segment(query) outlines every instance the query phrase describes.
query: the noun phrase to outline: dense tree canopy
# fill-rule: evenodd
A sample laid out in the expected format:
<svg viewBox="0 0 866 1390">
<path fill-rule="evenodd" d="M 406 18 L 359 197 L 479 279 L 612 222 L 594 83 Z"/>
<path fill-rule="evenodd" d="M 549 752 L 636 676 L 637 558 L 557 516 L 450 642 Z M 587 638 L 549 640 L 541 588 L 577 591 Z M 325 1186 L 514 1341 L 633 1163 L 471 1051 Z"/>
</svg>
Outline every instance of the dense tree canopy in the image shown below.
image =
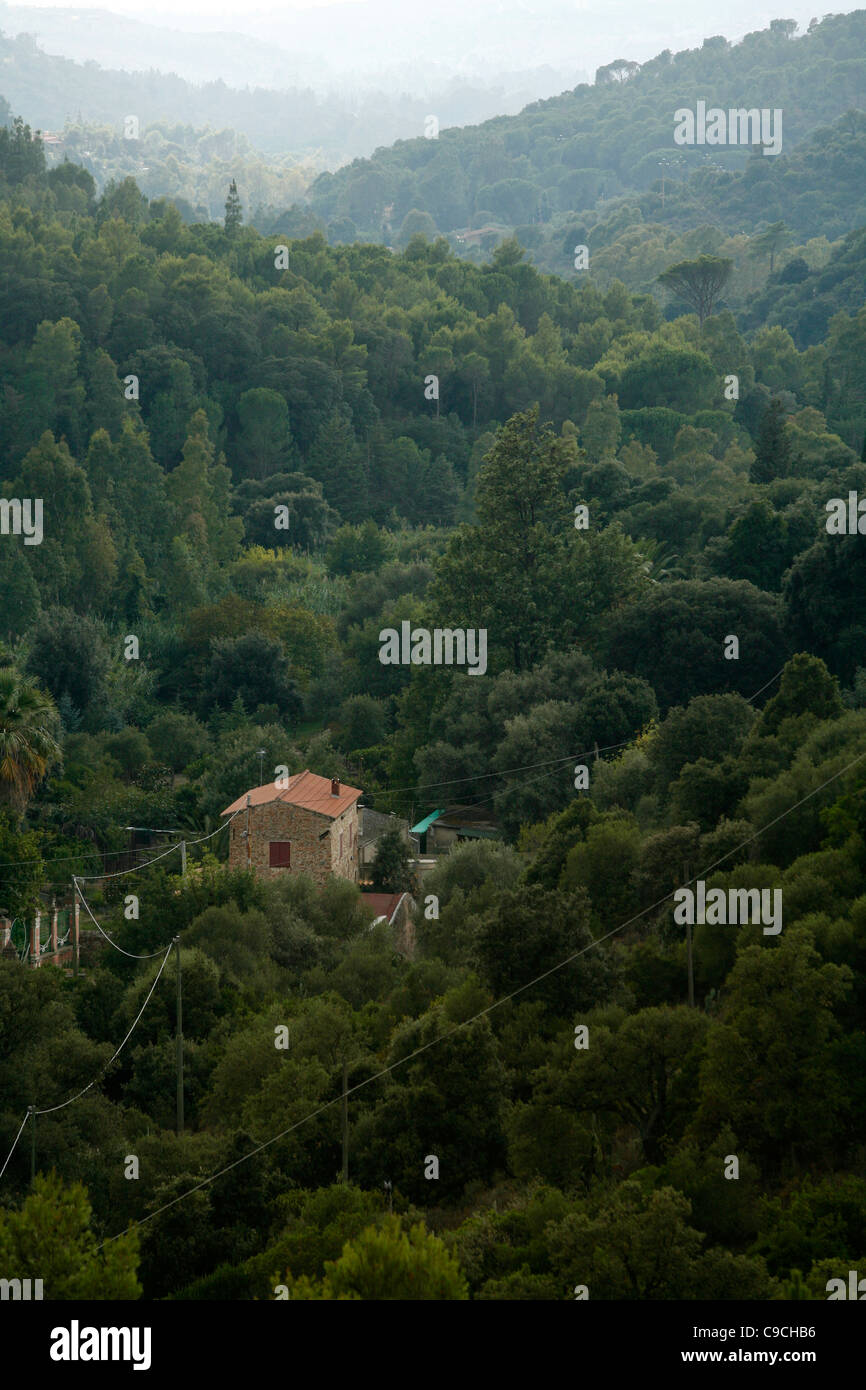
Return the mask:
<svg viewBox="0 0 866 1390">
<path fill-rule="evenodd" d="M 860 498 L 866 496 L 863 151 L 861 13 L 826 17 L 794 45 L 784 25 L 640 65 L 621 58 L 574 91 L 498 122 L 397 145 L 318 179 L 304 207 L 286 165 L 272 168 L 249 207 L 251 150 L 233 137 L 178 127 L 145 132 L 160 182 L 134 180 L 111 136 L 98 146 L 108 184 L 71 161 L 48 169 L 42 143 L 4 107 L 0 143 L 0 903 L 0 1154 L 10 1153 L 0 1208 L 0 1258 L 52 1283 L 48 1298 L 568 1300 L 584 1284 L 593 1299 L 821 1298 L 835 1267 L 861 1259 L 866 889 L 866 700 Z M 361 791 L 369 820 L 360 880 L 228 869 L 224 809 L 249 789 L 308 769 Z M 779 161 L 726 149 L 722 167 L 663 164 L 674 106 L 730 90 L 734 78 L 791 116 Z M 80 973 L 24 963 L 39 912 L 44 956 L 73 874 L 86 904 Z M 733 903 L 782 899 L 781 923 L 684 918 L 673 894 L 699 881 Z M 414 920 L 395 933 L 358 890 L 414 895 Z M 176 1131 L 176 965 L 183 976 L 184 1130 Z M 35 1103 L 36 1183 L 20 1122 Z M 416 659 L 381 659 L 407 629 Z M 183 193 L 198 164 L 203 212 Z M 455 661 L 423 656 L 432 631 Z"/>
</svg>

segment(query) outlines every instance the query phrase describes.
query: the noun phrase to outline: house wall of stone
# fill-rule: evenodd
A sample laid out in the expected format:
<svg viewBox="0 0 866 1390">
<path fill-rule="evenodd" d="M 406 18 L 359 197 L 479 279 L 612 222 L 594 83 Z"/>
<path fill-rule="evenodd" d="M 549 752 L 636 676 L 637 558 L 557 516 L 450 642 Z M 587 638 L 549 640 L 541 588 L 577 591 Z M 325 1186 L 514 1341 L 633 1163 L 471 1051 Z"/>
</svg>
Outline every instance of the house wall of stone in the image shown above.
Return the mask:
<svg viewBox="0 0 866 1390">
<path fill-rule="evenodd" d="M 232 821 L 229 832 L 229 867 L 235 869 L 251 868 L 258 877 L 272 878 L 291 873 L 301 873 L 309 876 L 322 887 L 330 876 L 337 875 L 358 882 L 358 819 L 357 804 L 348 808 L 337 821 L 304 808 L 281 802 L 274 802 L 249 808 L 250 854 L 247 859 L 247 840 L 242 836 L 247 827 L 246 809 Z M 287 840 L 291 842 L 291 866 L 287 867 L 270 867 L 270 842 Z M 343 832 L 343 855 L 339 853 L 341 828 Z"/>
<path fill-rule="evenodd" d="M 359 879 L 359 818 L 357 802 L 331 824 L 330 842 L 331 846 L 331 862 L 333 866 L 331 872 L 357 883 Z M 342 855 L 340 850 L 342 836 Z"/>
</svg>

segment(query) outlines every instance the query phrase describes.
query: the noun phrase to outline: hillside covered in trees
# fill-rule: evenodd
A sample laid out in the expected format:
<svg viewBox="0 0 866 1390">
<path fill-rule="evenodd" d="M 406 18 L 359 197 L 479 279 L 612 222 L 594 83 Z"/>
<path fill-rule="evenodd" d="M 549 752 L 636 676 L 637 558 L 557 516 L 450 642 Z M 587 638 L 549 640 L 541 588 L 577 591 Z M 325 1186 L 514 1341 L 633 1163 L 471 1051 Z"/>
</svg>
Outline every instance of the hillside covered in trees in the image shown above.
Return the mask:
<svg viewBox="0 0 866 1390">
<path fill-rule="evenodd" d="M 866 10 L 812 21 L 807 33 L 795 38 L 793 22 L 780 20 L 732 45 L 725 37 L 707 38 L 699 49 L 663 52 L 643 65 L 622 60 L 598 71 L 594 82 L 475 127 L 442 130 L 438 139 L 403 140 L 318 179 L 309 193 L 312 209 L 325 220 L 349 218 L 362 238 L 380 239 L 384 220 L 396 231 L 410 213 L 426 214 L 432 232 L 450 235 L 461 229 L 494 227 L 502 237 L 515 228 L 540 264 L 563 275 L 571 269 L 575 240 L 598 250 L 622 240 L 622 254 L 643 254 L 645 247 L 697 226 L 732 236 L 784 218 L 798 241 L 821 235 L 836 237 L 863 223 Z M 681 108 L 695 109 L 697 103 L 783 111 L 782 152 L 766 158 L 761 149 L 734 145 L 674 145 L 674 113 Z"/>
<path fill-rule="evenodd" d="M 127 46 L 126 70 L 112 64 L 59 56 L 57 47 L 26 32 L 9 33 L 0 6 L 0 62 L 5 96 L 30 124 L 61 132 L 68 124 L 106 126 L 122 131 L 125 116 L 135 112 L 143 128 L 152 125 L 210 127 L 212 132 L 229 128 L 267 155 L 270 161 L 313 162 L 318 169 L 331 168 L 409 133 L 422 132 L 428 111 L 436 110 L 443 125 L 463 126 L 504 110 L 519 111 L 536 93 L 559 91 L 567 79 L 546 66 L 529 71 L 454 75 L 426 64 L 423 82 L 384 72 L 366 81 L 345 81 L 308 59 L 294 63 L 270 45 L 267 66 L 260 80 L 250 79 L 251 68 L 261 67 L 261 46 L 227 34 L 211 35 L 225 73 L 192 81 L 145 59 L 124 16 L 114 16 L 115 36 Z M 187 35 L 191 48 L 195 43 L 206 65 L 200 36 Z M 281 30 L 280 37 L 292 41 L 293 29 Z M 99 17 L 91 12 L 91 22 L 100 25 Z M 572 81 L 580 72 L 569 66 Z"/>
<path fill-rule="evenodd" d="M 0 534 L 0 910 L 25 921 L 82 875 L 90 911 L 118 949 L 91 941 L 80 976 L 0 958 L 0 1157 L 12 1152 L 0 1189 L 0 1263 L 45 1280 L 55 1298 L 266 1299 L 414 1298 L 561 1301 L 585 1285 L 593 1299 L 825 1299 L 827 1283 L 866 1261 L 863 996 L 866 977 L 866 674 L 862 536 L 828 529 L 828 504 L 866 494 L 864 231 L 838 183 L 825 245 L 776 265 L 760 224 L 782 210 L 753 189 L 746 232 L 753 280 L 727 305 L 737 266 L 692 227 L 637 289 L 607 274 L 550 274 L 511 236 L 476 266 L 439 239 L 408 235 L 402 247 L 247 227 L 235 188 L 221 224 L 187 222 L 168 196 L 148 197 L 127 177 L 98 195 L 91 173 L 70 161 L 48 170 L 40 142 L 20 119 L 0 129 L 0 496 L 45 500 L 41 543 Z M 414 154 L 447 161 L 429 181 L 459 199 L 444 220 L 470 218 L 482 187 L 555 169 L 558 130 L 607 115 L 610 137 L 591 157 L 622 201 L 652 196 L 655 111 L 730 87 L 730 65 L 749 57 L 755 102 L 790 107 L 790 165 L 808 172 L 820 121 L 852 149 L 862 137 L 853 42 L 864 16 L 827 19 L 797 42 L 781 31 L 654 65 L 502 124 L 502 147 L 470 156 L 472 134 L 401 148 L 319 184 L 312 207 L 354 220 L 356 187 L 421 207 Z M 417 819 L 441 807 L 483 808 L 496 832 L 443 854 L 418 893 L 415 954 L 401 955 L 351 883 L 335 878 L 320 893 L 300 874 L 265 882 L 227 867 L 220 814 L 265 768 L 314 771 L 364 789 L 365 805 Z M 690 999 L 686 931 L 671 894 L 697 875 L 711 888 L 782 891 L 783 929 L 696 924 Z M 380 662 L 381 631 L 406 623 L 488 631 L 487 673 Z M 108 879 L 135 826 L 169 828 L 191 842 L 189 873 L 170 854 L 129 878 Z M 175 1133 L 175 1006 L 166 953 L 177 935 L 184 979 L 185 1132 Z M 35 1120 L 39 1178 L 31 1186 L 29 1143 L 14 1144 L 28 1106 L 58 1107 L 99 1078 L 79 1099 Z M 348 1183 L 340 1182 L 342 1086 L 349 1089 Z M 730 187 L 768 165 L 743 156 Z M 64 1222 L 62 1259 L 43 1233 Z M 399 854 L 387 889 L 408 883 Z M 683 211 L 695 176 L 668 201 Z"/>
</svg>

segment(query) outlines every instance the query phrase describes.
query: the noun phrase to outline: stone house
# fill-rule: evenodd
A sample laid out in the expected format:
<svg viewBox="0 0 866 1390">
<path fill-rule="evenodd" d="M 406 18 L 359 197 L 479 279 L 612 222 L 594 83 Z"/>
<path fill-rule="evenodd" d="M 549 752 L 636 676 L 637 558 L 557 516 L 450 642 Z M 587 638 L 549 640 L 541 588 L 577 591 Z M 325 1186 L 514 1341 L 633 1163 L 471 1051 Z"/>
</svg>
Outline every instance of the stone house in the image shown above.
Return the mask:
<svg viewBox="0 0 866 1390">
<path fill-rule="evenodd" d="M 307 770 L 289 777 L 287 787 L 280 788 L 274 781 L 247 791 L 221 813 L 234 818 L 229 829 L 229 868 L 250 869 L 259 877 L 274 878 L 289 872 L 306 874 L 322 887 L 334 874 L 357 883 L 359 876 L 359 813 L 357 803 L 363 792 Z"/>
</svg>

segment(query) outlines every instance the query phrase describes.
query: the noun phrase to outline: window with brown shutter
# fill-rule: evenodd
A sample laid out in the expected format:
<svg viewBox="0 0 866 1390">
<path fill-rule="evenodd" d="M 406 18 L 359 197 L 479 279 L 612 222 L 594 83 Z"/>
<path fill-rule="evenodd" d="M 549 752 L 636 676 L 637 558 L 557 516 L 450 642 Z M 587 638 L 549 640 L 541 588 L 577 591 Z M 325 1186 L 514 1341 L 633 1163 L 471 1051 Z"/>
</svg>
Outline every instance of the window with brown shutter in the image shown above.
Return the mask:
<svg viewBox="0 0 866 1390">
<path fill-rule="evenodd" d="M 291 863 L 291 842 L 287 841 L 273 841 L 269 843 L 269 867 L 290 867 Z"/>
</svg>

